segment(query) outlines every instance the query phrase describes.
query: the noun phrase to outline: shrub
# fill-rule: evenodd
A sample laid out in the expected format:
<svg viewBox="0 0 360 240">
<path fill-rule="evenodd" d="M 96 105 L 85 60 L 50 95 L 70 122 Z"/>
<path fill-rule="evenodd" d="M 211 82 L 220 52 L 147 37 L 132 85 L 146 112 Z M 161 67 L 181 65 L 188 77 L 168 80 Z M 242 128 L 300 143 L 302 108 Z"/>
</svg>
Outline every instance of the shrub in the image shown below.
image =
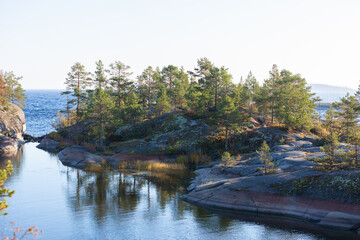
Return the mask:
<svg viewBox="0 0 360 240">
<path fill-rule="evenodd" d="M 224 163 L 229 163 L 232 159 L 232 158 L 229 152 L 225 151 L 222 155 L 222 157 L 221 158 Z"/>
<path fill-rule="evenodd" d="M 7 180 L 8 176 L 12 174 L 13 172 L 13 166 L 10 160 L 9 160 L 6 165 L 5 169 L 1 170 L 0 171 L 0 196 L 2 199 L 0 202 L 0 217 L 2 213 L 8 206 L 5 197 L 12 197 L 13 193 L 14 195 L 14 190 L 12 190 L 8 188 L 3 188 L 2 186 L 4 185 L 4 181 Z M 7 213 L 3 214 L 6 215 L 7 215 Z"/>
<path fill-rule="evenodd" d="M 53 127 L 58 131 L 60 131 L 65 128 L 74 125 L 76 122 L 76 118 L 77 118 L 75 110 L 72 110 L 68 113 L 63 113 L 59 111 L 57 114 L 57 118 L 52 124 Z"/>
<path fill-rule="evenodd" d="M 210 162 L 211 160 L 211 158 L 207 155 L 200 152 L 191 152 L 185 155 L 179 155 L 176 157 L 176 161 L 177 163 L 181 163 L 189 167 L 195 167 L 200 164 Z"/>
<path fill-rule="evenodd" d="M 67 146 L 66 142 L 65 142 L 61 140 L 60 141 L 57 147 L 61 149 L 68 147 Z"/>
<path fill-rule="evenodd" d="M 326 129 L 319 125 L 314 125 L 316 126 L 313 126 L 310 130 L 311 133 L 318 136 L 323 137 L 327 135 L 329 133 L 326 130 Z"/>
<path fill-rule="evenodd" d="M 188 110 L 184 112 L 185 115 L 193 119 L 194 117 L 195 119 L 198 115 L 198 113 L 196 111 L 192 110 Z"/>
<path fill-rule="evenodd" d="M 61 141 L 62 139 L 62 138 L 59 133 L 55 132 L 50 132 L 48 136 L 49 136 L 50 139 L 52 139 L 56 141 Z"/>
</svg>

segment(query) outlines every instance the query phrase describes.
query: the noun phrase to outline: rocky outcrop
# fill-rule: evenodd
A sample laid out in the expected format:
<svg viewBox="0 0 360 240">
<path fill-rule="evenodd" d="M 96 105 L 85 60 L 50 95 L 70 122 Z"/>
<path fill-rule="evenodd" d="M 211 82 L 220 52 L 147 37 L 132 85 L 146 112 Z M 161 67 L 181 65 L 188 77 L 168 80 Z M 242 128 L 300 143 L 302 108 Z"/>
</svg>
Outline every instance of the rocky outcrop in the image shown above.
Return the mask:
<svg viewBox="0 0 360 240">
<path fill-rule="evenodd" d="M 1 135 L 4 135 L 13 138 L 19 139 L 23 140 L 23 135 L 26 131 L 26 122 L 24 113 L 21 109 L 21 108 L 14 104 L 10 103 L 7 103 L 3 106 L 1 106 L 0 111 L 0 131 Z"/>
<path fill-rule="evenodd" d="M 24 142 L 23 136 L 26 130 L 26 124 L 24 112 L 17 105 L 10 103 L 6 103 L 0 107 L 0 155 L 7 155 L 7 156 L 16 154 L 19 148 Z"/>
<path fill-rule="evenodd" d="M 265 175 L 259 170 L 263 165 L 256 154 L 250 154 L 229 164 L 220 163 L 210 168 L 201 169 L 196 171 L 198 175 L 189 187 L 189 194 L 182 196 L 183 200 L 208 207 L 217 208 L 224 208 L 234 210 L 283 215 L 301 218 L 321 226 L 350 230 L 357 230 L 360 226 L 360 170 L 326 172 L 318 170 L 318 164 L 311 159 L 320 158 L 326 156 L 319 147 L 314 146 L 309 136 L 287 144 L 273 147 L 271 155 L 277 167 L 274 174 Z"/>
<path fill-rule="evenodd" d="M 117 153 L 161 154 L 166 153 L 186 152 L 195 151 L 199 148 L 199 144 L 211 133 L 211 129 L 207 124 L 200 120 L 192 120 L 187 118 L 184 114 L 178 113 L 167 113 L 155 118 L 145 121 L 126 126 L 120 127 L 110 138 L 110 147 Z"/>
</svg>

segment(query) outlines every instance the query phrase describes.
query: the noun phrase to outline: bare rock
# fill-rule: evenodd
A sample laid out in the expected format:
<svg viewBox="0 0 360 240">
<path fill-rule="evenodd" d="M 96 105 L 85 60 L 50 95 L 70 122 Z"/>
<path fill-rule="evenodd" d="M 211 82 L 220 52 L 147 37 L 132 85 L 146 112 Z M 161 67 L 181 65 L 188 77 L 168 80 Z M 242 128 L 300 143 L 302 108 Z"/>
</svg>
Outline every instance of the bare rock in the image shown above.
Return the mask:
<svg viewBox="0 0 360 240">
<path fill-rule="evenodd" d="M 85 148 L 81 146 L 75 145 L 73 145 L 73 146 L 65 148 L 65 149 L 60 152 L 59 152 L 58 156 L 60 160 L 64 165 L 73 167 L 83 169 L 87 166 L 97 164 L 101 164 L 103 159 L 103 157 L 87 152 Z"/>
<path fill-rule="evenodd" d="M 53 152 L 58 152 L 59 150 L 58 145 L 59 147 L 59 142 L 52 139 L 47 136 L 45 136 L 42 140 L 38 146 L 37 144 L 37 148 L 42 149 L 46 151 Z"/>
<path fill-rule="evenodd" d="M 26 122 L 24 113 L 21 109 L 21 108 L 14 104 L 10 103 L 6 103 L 5 105 L 0 108 L 0 135 L 8 136 L 9 137 L 18 139 L 23 140 L 23 135 L 26 131 Z"/>
<path fill-rule="evenodd" d="M 24 112 L 16 105 L 11 103 L 7 103 L 0 107 L 0 156 L 8 156 L 16 154 L 18 150 L 24 142 L 23 136 L 26 130 L 26 124 Z"/>
</svg>

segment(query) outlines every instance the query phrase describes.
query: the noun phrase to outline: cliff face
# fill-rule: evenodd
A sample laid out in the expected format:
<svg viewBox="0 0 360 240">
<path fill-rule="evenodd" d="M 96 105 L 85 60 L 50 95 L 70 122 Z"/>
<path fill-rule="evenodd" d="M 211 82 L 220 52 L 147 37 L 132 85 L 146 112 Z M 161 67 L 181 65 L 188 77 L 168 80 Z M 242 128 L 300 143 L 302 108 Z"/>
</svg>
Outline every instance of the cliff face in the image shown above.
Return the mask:
<svg viewBox="0 0 360 240">
<path fill-rule="evenodd" d="M 16 105 L 11 103 L 7 103 L 0 107 L 0 156 L 5 155 L 10 155 L 15 154 L 19 148 L 24 142 L 23 135 L 26 130 L 26 122 L 24 112 Z"/>
</svg>

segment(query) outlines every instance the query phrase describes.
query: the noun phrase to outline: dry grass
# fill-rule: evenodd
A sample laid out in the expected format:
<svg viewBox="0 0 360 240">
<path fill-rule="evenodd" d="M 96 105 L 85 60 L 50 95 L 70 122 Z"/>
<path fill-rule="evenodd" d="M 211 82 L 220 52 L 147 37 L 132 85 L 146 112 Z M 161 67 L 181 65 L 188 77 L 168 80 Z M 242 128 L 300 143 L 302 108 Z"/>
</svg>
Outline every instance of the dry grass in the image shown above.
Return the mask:
<svg viewBox="0 0 360 240">
<path fill-rule="evenodd" d="M 120 162 L 118 168 L 121 169 L 134 169 L 140 171 L 162 172 L 174 171 L 181 170 L 185 170 L 186 168 L 184 164 L 180 163 L 166 163 L 154 161 L 141 161 L 137 160 L 139 161 L 126 161 Z"/>
</svg>

